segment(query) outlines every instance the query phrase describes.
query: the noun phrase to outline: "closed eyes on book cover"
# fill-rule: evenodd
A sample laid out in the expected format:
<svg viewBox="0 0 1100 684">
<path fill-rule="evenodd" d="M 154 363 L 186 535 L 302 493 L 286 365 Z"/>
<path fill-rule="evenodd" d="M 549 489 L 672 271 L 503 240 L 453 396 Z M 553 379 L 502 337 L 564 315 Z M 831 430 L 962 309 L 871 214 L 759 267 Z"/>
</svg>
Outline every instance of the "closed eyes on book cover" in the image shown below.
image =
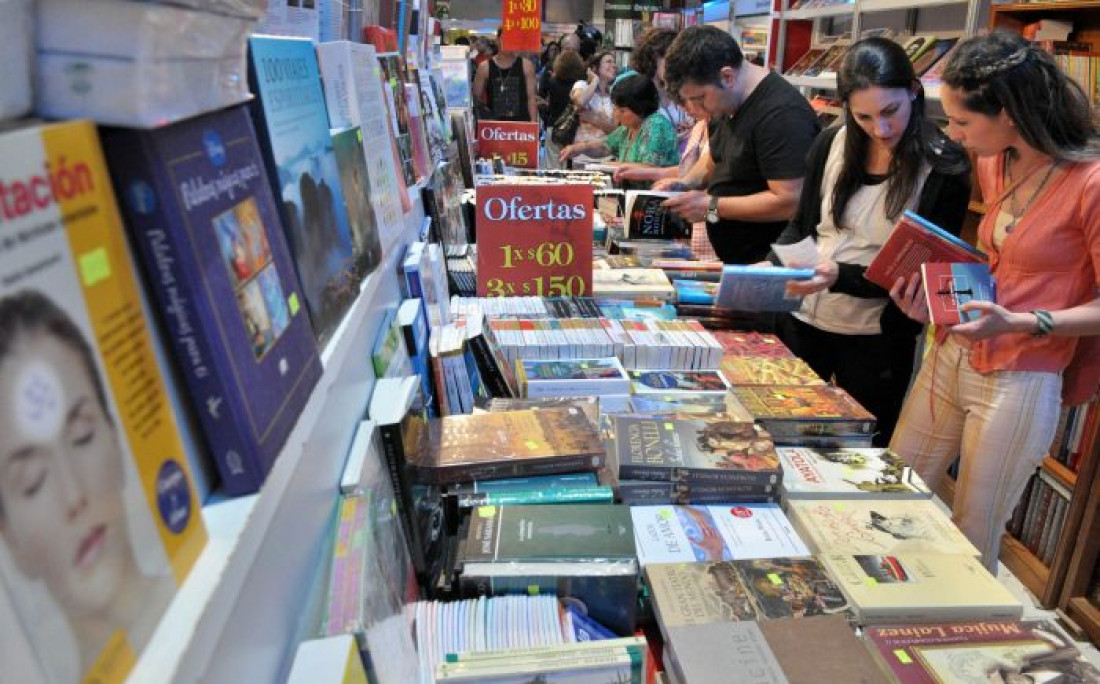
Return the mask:
<svg viewBox="0 0 1100 684">
<path fill-rule="evenodd" d="M 174 358 L 187 383 L 192 409 L 198 414 L 207 445 L 219 469 L 227 495 L 235 496 L 259 490 L 321 373 L 316 344 L 303 306 L 302 298 L 250 120 L 246 110 L 239 106 L 155 130 L 105 129 L 104 143 L 127 222 L 128 233 L 143 265 L 148 284 L 168 332 Z"/>
</svg>

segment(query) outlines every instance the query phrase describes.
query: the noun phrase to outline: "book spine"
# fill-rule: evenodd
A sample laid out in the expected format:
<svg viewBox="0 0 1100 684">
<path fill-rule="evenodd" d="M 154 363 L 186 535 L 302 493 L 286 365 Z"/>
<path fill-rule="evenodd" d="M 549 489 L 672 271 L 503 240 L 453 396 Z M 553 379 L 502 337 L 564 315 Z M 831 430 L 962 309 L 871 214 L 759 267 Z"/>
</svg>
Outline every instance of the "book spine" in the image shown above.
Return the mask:
<svg viewBox="0 0 1100 684">
<path fill-rule="evenodd" d="M 467 344 L 473 356 L 480 373 L 481 380 L 491 397 L 511 398 L 511 392 L 508 387 L 502 372 L 497 367 L 484 332 L 483 333 L 467 340 Z"/>
<path fill-rule="evenodd" d="M 427 572 L 428 568 L 416 519 L 413 498 L 407 475 L 407 465 L 405 461 L 400 422 L 377 426 L 385 462 L 394 489 L 394 502 L 404 529 L 414 567 L 417 573 L 422 575 Z"/>
<path fill-rule="evenodd" d="M 833 436 L 869 434 L 874 433 L 875 421 L 858 419 L 854 420 L 841 419 L 833 420 L 798 420 L 778 418 L 758 418 L 757 422 L 775 438 L 787 438 L 805 436 Z"/>
<path fill-rule="evenodd" d="M 469 492 L 457 494 L 457 507 L 462 508 L 471 508 L 484 505 L 509 505 L 555 503 L 613 502 L 613 489 L 604 485 L 594 487 L 555 488 L 536 490 L 525 490 L 494 492 L 495 491 Z"/>
<path fill-rule="evenodd" d="M 465 464 L 443 467 L 422 467 L 417 470 L 418 481 L 428 484 L 446 485 L 481 480 L 558 474 L 583 471 L 594 471 L 602 467 L 605 456 L 601 454 L 580 454 L 540 459 L 528 459 L 490 463 Z"/>
<path fill-rule="evenodd" d="M 718 487 L 732 491 L 744 488 L 744 493 L 763 494 L 770 494 L 779 483 L 780 477 L 774 470 L 761 472 L 694 468 L 673 466 L 659 466 L 628 464 L 619 464 L 620 479 L 680 483 L 685 484 L 689 487 L 711 486 Z"/>
<path fill-rule="evenodd" d="M 162 184 L 155 153 L 140 136 L 120 133 L 106 137 L 109 165 L 116 187 L 129 188 L 141 182 L 155 189 L 155 208 L 151 211 L 134 211 L 130 202 L 120 202 L 127 218 L 127 233 L 140 255 L 147 285 L 159 305 L 160 317 L 165 325 L 177 365 L 189 390 L 191 408 L 198 414 L 206 443 L 216 464 L 226 492 L 231 497 L 258 491 L 265 475 L 254 446 L 245 438 L 238 403 L 232 400 L 222 401 L 216 414 L 207 402 L 238 394 L 223 380 L 231 375 L 222 371 L 219 360 L 205 334 L 204 316 L 201 310 L 203 276 L 199 266 L 192 262 L 186 245 L 180 244 L 181 237 L 174 216 L 182 212 L 171 189 Z"/>
</svg>

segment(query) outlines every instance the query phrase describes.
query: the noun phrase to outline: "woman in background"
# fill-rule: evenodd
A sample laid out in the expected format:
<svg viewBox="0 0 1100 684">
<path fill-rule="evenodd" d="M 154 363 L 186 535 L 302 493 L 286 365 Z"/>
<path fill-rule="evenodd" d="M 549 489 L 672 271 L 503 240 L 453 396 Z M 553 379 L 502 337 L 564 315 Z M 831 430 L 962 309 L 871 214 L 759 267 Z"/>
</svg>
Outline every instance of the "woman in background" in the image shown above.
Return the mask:
<svg viewBox="0 0 1100 684">
<path fill-rule="evenodd" d="M 587 63 L 587 80 L 578 80 L 574 85 L 570 94 L 571 100 L 579 113 L 580 123 L 573 143 L 604 143 L 608 134 L 617 128 L 613 115 L 613 107 L 610 94 L 610 87 L 615 78 L 617 71 L 614 54 L 608 51 L 602 51 L 592 56 Z"/>
<path fill-rule="evenodd" d="M 552 72 L 547 82 L 546 96 L 547 102 L 547 125 L 551 127 L 570 103 L 570 94 L 574 83 L 585 79 L 586 69 L 583 61 L 575 50 L 568 50 L 561 53 L 555 61 Z M 554 142 L 548 129 L 545 140 L 547 168 L 555 169 L 560 168 L 559 158 L 561 147 Z"/>
</svg>

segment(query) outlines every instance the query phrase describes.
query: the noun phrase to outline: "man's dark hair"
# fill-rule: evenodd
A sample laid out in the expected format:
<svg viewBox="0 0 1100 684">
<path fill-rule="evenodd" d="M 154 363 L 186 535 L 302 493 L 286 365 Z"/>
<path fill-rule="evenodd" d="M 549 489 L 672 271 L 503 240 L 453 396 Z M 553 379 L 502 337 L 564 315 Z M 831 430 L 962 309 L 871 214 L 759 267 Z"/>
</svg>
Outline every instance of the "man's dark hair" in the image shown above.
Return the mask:
<svg viewBox="0 0 1100 684">
<path fill-rule="evenodd" d="M 632 53 L 630 64 L 632 69 L 652 79 L 656 76 L 658 59 L 666 56 L 667 52 L 677 35 L 676 31 L 668 28 L 660 27 L 655 27 L 648 30 L 641 36 Z"/>
<path fill-rule="evenodd" d="M 623 78 L 614 85 L 611 94 L 612 102 L 617 106 L 627 108 L 643 119 L 649 116 L 658 110 L 659 106 L 658 92 L 650 77 L 639 74 L 633 74 Z"/>
<path fill-rule="evenodd" d="M 689 81 L 699 85 L 720 85 L 720 72 L 723 67 L 740 68 L 744 60 L 743 54 L 737 42 L 726 32 L 712 26 L 692 26 L 681 32 L 671 44 L 666 54 L 665 71 L 666 90 L 671 94 L 677 94 L 684 83 Z"/>
</svg>

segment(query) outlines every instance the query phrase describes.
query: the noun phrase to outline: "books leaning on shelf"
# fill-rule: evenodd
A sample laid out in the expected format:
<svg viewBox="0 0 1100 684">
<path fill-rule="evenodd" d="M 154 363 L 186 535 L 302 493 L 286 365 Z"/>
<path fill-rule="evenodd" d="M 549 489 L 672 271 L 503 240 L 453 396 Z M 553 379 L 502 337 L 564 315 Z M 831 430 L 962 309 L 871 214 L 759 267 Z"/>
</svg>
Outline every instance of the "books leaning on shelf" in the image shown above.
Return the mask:
<svg viewBox="0 0 1100 684">
<path fill-rule="evenodd" d="M 980 313 L 975 311 L 963 311 L 960 307 L 971 301 L 995 302 L 995 282 L 987 263 L 952 263 L 928 262 L 921 265 L 922 285 L 931 321 L 937 325 L 951 325 L 973 321 L 980 317 Z"/>
<path fill-rule="evenodd" d="M 968 263 L 985 262 L 985 255 L 964 241 L 907 209 L 865 271 L 864 278 L 888 290 L 893 287 L 898 278 L 908 279 L 920 269 L 921 264 L 929 262 Z"/>
<path fill-rule="evenodd" d="M 816 449 L 801 447 L 778 447 L 777 451 L 783 468 L 782 490 L 786 500 L 805 499 L 888 498 L 930 498 L 932 494 L 924 482 L 902 458 L 889 450 L 880 448 Z"/>
<path fill-rule="evenodd" d="M 626 192 L 625 225 L 625 237 L 630 240 L 641 239 L 659 239 L 663 240 L 691 238 L 691 224 L 682 220 L 672 211 L 662 206 L 664 201 L 681 193 L 673 192 L 641 191 L 631 190 Z"/>
<path fill-rule="evenodd" d="M 5 339 L 0 360 L 0 448 L 5 462 L 0 593 L 6 595 L 3 624 L 21 637 L 5 638 L 4 678 L 14 681 L 123 681 L 142 653 L 180 585 L 187 579 L 208 539 L 184 444 L 132 263 L 95 126 L 87 120 L 49 125 L 28 125 L 0 136 L 0 186 L 5 189 L 0 238 L 0 324 Z M 16 652 L 16 666 L 9 666 L 10 645 Z"/>
<path fill-rule="evenodd" d="M 798 60 L 788 68 L 785 74 L 789 76 L 801 76 L 825 54 L 826 50 L 823 48 L 811 48 L 804 53 Z"/>
<path fill-rule="evenodd" d="M 723 269 L 719 289 L 714 303 L 716 307 L 741 311 L 796 311 L 801 304 L 802 298 L 786 293 L 786 283 L 790 280 L 805 280 L 813 277 L 814 273 L 812 269 L 799 269 L 780 267 L 765 267 L 734 265 L 725 265 Z"/>
</svg>

